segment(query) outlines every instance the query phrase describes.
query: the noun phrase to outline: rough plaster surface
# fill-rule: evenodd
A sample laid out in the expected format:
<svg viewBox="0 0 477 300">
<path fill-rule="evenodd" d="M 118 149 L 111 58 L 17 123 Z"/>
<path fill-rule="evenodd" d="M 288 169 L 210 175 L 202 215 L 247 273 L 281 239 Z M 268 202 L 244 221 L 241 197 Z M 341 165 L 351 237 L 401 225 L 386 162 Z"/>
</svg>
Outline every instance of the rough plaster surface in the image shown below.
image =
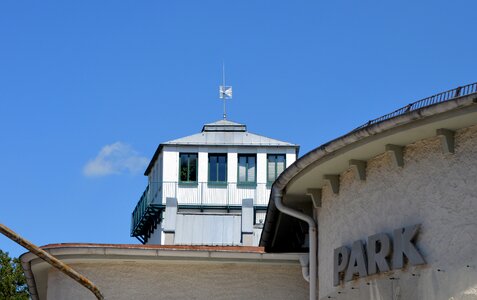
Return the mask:
<svg viewBox="0 0 477 300">
<path fill-rule="evenodd" d="M 195 262 L 187 263 L 183 262 L 141 263 L 119 261 L 114 263 L 91 263 L 71 264 L 72 267 L 89 278 L 100 288 L 106 299 L 211 299 L 307 299 L 308 292 L 307 283 L 302 279 L 300 264 L 292 265 L 265 264 L 253 263 L 199 263 Z M 92 293 L 82 287 L 68 277 L 52 268 L 48 275 L 48 300 L 73 299 L 95 299 Z"/>
<path fill-rule="evenodd" d="M 394 165 L 388 154 L 382 154 L 367 162 L 367 176 L 365 181 L 356 180 L 353 173 L 349 170 L 341 174 L 340 193 L 334 196 L 326 185 L 323 190 L 322 208 L 317 209 L 319 228 L 319 299 L 398 299 L 477 299 L 477 125 L 457 131 L 455 137 L 455 154 L 443 154 L 438 137 L 423 140 L 406 146 L 404 150 L 404 167 L 400 168 Z M 375 233 L 384 232 L 391 234 L 393 229 L 421 223 L 421 229 L 416 243 L 427 263 L 421 267 L 408 267 L 404 270 L 375 275 L 370 277 L 349 282 L 338 287 L 333 287 L 333 249 L 345 245 L 350 246 L 352 242 L 359 239 L 366 241 L 367 237 Z"/>
</svg>

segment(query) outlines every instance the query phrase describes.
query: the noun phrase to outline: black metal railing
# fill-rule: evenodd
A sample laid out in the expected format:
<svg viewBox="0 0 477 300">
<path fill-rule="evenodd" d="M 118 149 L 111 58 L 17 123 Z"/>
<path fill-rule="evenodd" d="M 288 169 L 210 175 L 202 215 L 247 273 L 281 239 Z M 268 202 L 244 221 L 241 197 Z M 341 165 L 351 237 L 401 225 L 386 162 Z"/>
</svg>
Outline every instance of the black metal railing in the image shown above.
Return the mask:
<svg viewBox="0 0 477 300">
<path fill-rule="evenodd" d="M 375 119 L 369 121 L 353 130 L 356 131 L 361 129 L 381 122 L 390 119 L 419 109 L 425 107 L 435 104 L 440 103 L 454 99 L 459 97 L 466 96 L 472 94 L 477 93 L 477 83 L 473 83 L 468 85 L 458 87 L 454 89 L 439 93 L 434 95 L 417 101 L 409 104 L 390 113 Z"/>
<path fill-rule="evenodd" d="M 145 212 L 147 208 L 150 203 L 150 197 L 148 197 L 149 193 L 149 185 L 148 185 L 143 193 L 134 210 L 132 214 L 131 231 L 132 234 L 141 222 L 141 220 L 144 216 Z"/>
</svg>

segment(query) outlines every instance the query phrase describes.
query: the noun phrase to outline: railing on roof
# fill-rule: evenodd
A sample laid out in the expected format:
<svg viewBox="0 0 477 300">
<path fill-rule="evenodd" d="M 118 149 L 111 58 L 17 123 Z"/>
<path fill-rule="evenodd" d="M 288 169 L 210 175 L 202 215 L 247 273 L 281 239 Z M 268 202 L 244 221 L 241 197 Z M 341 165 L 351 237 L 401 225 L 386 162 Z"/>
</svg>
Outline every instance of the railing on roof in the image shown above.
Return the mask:
<svg viewBox="0 0 477 300">
<path fill-rule="evenodd" d="M 375 119 L 369 121 L 353 130 L 354 131 L 367 127 L 371 125 L 376 124 L 389 119 L 414 111 L 424 107 L 443 102 L 451 100 L 459 97 L 466 96 L 472 94 L 477 93 L 477 83 L 473 83 L 468 85 L 458 87 L 454 89 L 439 93 L 434 95 L 417 101 L 409 104 L 390 113 Z"/>
</svg>

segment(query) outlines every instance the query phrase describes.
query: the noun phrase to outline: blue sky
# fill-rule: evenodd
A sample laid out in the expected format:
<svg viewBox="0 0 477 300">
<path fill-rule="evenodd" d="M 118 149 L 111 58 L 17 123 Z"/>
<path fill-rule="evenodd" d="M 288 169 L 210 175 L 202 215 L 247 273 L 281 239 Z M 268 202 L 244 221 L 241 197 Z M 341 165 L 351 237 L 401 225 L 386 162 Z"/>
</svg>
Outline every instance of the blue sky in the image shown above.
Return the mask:
<svg viewBox="0 0 477 300">
<path fill-rule="evenodd" d="M 476 1 L 125 1 L 8 1 L 0 1 L 0 221 L 38 245 L 63 242 L 138 243 L 129 236 L 130 215 L 147 183 L 142 171 L 159 143 L 198 132 L 204 123 L 221 119 L 222 103 L 217 99 L 223 60 L 226 64 L 227 80 L 234 88 L 234 98 L 228 105 L 229 119 L 248 124 L 249 131 L 302 145 L 301 154 L 353 129 L 362 123 L 431 94 L 476 81 Z M 0 235 L 0 248 L 16 256 L 25 251 Z"/>
</svg>

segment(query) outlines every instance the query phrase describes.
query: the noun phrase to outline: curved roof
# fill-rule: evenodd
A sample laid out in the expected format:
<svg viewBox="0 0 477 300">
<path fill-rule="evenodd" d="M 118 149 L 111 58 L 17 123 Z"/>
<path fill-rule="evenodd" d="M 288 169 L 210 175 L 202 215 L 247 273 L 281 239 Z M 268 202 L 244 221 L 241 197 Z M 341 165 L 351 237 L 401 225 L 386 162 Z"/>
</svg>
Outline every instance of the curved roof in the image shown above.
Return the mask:
<svg viewBox="0 0 477 300">
<path fill-rule="evenodd" d="M 272 189 L 274 191 L 286 191 L 287 196 L 305 197 L 307 190 L 321 188 L 325 182 L 324 175 L 337 175 L 350 168 L 350 160 L 368 160 L 385 151 L 385 146 L 389 144 L 403 146 L 428 137 L 435 136 L 437 129 L 443 128 L 453 130 L 477 124 L 477 84 L 473 83 L 462 93 L 462 87 L 433 96 L 413 103 L 403 108 L 379 118 L 372 120 L 343 136 L 337 138 L 314 149 L 297 160 L 280 175 L 274 183 Z M 260 244 L 270 250 L 273 242 L 273 236 L 276 235 L 279 212 L 275 206 L 272 192 Z M 445 97 L 439 96 L 447 93 L 449 95 Z"/>
</svg>

